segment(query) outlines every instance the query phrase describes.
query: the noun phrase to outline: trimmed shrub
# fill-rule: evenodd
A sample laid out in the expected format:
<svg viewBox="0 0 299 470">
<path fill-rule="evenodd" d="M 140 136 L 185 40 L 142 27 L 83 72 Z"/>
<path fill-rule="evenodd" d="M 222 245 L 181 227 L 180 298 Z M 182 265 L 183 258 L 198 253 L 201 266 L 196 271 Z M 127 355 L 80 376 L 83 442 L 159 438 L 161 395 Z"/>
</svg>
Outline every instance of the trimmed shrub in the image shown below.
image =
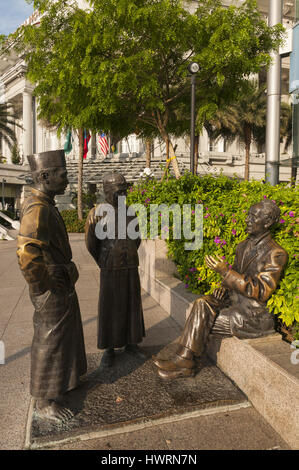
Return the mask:
<svg viewBox="0 0 299 470">
<path fill-rule="evenodd" d="M 86 220 L 88 213 L 88 211 L 84 211 L 83 215 L 84 217 L 82 221 L 78 219 L 78 215 L 77 210 L 63 210 L 62 212 L 61 210 L 61 215 L 64 221 L 66 226 L 67 232 L 72 233 L 84 233 L 84 228 Z"/>
</svg>

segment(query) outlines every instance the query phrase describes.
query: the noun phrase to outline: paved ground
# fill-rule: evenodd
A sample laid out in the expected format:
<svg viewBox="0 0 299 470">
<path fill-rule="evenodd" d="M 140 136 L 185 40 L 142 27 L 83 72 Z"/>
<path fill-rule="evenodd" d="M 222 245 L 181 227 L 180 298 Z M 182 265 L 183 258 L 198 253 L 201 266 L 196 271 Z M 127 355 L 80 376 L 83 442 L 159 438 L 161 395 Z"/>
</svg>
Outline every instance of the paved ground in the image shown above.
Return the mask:
<svg viewBox="0 0 299 470">
<path fill-rule="evenodd" d="M 170 421 L 128 432 L 116 431 L 112 434 L 99 437 L 93 435 L 87 440 L 81 440 L 54 447 L 61 449 L 154 449 L 158 450 L 187 449 L 288 449 L 287 445 L 280 437 L 251 406 L 224 412 L 222 408 L 214 409 L 212 414 L 181 417 L 180 421 Z M 0 449 L 24 449 L 27 419 L 30 401 L 29 393 L 30 349 L 33 331 L 32 323 L 33 309 L 29 299 L 27 287 L 18 267 L 15 254 L 16 242 L 0 241 L 0 339 L 5 343 L 6 357 L 5 365 L 0 365 Z M 74 260 L 79 268 L 80 276 L 77 287 L 83 321 L 86 349 L 88 353 L 96 353 L 96 335 L 97 301 L 99 285 L 97 267 L 85 249 L 82 234 L 70 236 Z M 181 331 L 179 326 L 156 303 L 150 296 L 143 292 L 143 302 L 146 330 L 147 335 L 142 345 L 149 347 L 168 343 L 177 339 Z"/>
</svg>

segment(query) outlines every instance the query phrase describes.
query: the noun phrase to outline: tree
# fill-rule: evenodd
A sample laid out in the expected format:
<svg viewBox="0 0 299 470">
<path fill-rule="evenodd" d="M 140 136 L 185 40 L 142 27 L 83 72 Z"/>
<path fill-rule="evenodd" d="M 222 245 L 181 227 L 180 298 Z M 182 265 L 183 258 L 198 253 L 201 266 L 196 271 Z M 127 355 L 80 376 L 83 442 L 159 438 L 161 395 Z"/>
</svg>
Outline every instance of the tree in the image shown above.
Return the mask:
<svg viewBox="0 0 299 470">
<path fill-rule="evenodd" d="M 14 111 L 13 106 L 9 103 L 0 103 L 0 139 L 3 139 L 8 145 L 11 150 L 12 150 L 17 141 L 15 131 L 15 127 L 21 127 L 17 122 L 17 117 Z"/>
<path fill-rule="evenodd" d="M 228 106 L 224 106 L 216 111 L 214 117 L 205 123 L 206 129 L 210 138 L 213 140 L 221 136 L 229 141 L 234 141 L 237 137 L 245 147 L 245 172 L 244 177 L 245 181 L 249 181 L 249 173 L 250 151 L 252 142 L 254 142 L 260 147 L 265 146 L 266 132 L 267 98 L 265 85 L 260 87 L 257 81 L 253 80 L 248 80 L 243 83 L 241 91 L 235 102 Z M 286 147 L 289 143 L 291 112 L 290 106 L 285 103 L 281 103 L 281 110 L 280 119 L 281 123 L 280 132 L 281 143 L 286 136 Z"/>
<path fill-rule="evenodd" d="M 83 32 L 88 13 L 78 8 L 76 3 L 71 3 L 66 0 L 36 0 L 33 5 L 40 10 L 41 17 L 39 26 L 29 25 L 23 26 L 4 43 L 2 50 L 7 50 L 13 47 L 22 53 L 27 65 L 27 78 L 36 85 L 34 92 L 38 99 L 38 118 L 46 121 L 51 126 L 55 126 L 59 133 L 71 128 L 78 132 L 79 144 L 78 175 L 78 216 L 81 221 L 83 217 L 82 204 L 83 160 L 83 133 L 84 129 L 98 130 L 100 117 L 91 97 L 89 88 L 82 83 L 82 62 L 85 56 L 86 38 L 84 34 L 78 40 L 77 35 Z"/>
<path fill-rule="evenodd" d="M 178 110 L 183 107 L 190 110 L 190 86 L 187 69 L 188 63 L 195 60 L 202 66 L 197 79 L 198 86 L 199 118 L 197 122 L 201 125 L 217 108 L 220 97 L 228 102 L 238 90 L 240 82 L 245 76 L 257 71 L 270 62 L 269 51 L 279 45 L 282 30 L 280 26 L 269 28 L 259 14 L 255 1 L 248 0 L 240 7 L 232 6 L 225 8 L 216 0 L 210 0 L 202 3 L 195 14 L 187 12 L 181 0 L 163 0 L 159 1 L 147 0 L 91 0 L 92 10 L 89 16 L 89 29 L 90 40 L 82 67 L 83 81 L 88 85 L 101 113 L 114 114 L 121 110 L 122 116 L 127 114 L 135 119 L 135 127 L 149 126 L 157 130 L 170 150 L 170 154 L 176 177 L 180 175 L 178 165 L 170 136 L 174 129 L 178 129 Z M 185 119 L 185 125 L 181 131 L 189 132 L 189 122 Z"/>
<path fill-rule="evenodd" d="M 248 0 L 239 7 L 223 8 L 218 0 L 209 0 L 200 5 L 194 15 L 184 9 L 185 2 L 177 0 L 90 0 L 91 10 L 82 11 L 73 3 L 68 0 L 35 0 L 34 4 L 42 14 L 39 27 L 26 25 L 14 35 L 13 40 L 23 52 L 28 68 L 28 78 L 36 84 L 35 93 L 39 101 L 39 116 L 58 126 L 60 131 L 70 128 L 77 129 L 79 133 L 80 151 L 78 174 L 78 212 L 81 219 L 80 203 L 82 188 L 82 129 L 111 131 L 112 135 L 127 135 L 138 130 L 148 135 L 148 129 L 160 135 L 169 147 L 171 160 L 176 177 L 181 176 L 170 135 L 189 131 L 188 119 L 179 117 L 180 108 L 189 109 L 190 99 L 190 86 L 187 70 L 188 63 L 193 60 L 200 63 L 201 69 L 198 75 L 198 121 L 199 127 L 217 109 L 220 98 L 228 102 L 237 92 L 242 78 L 257 71 L 270 62 L 269 51 L 277 47 L 280 42 L 282 28 L 277 26 L 270 29 L 262 19 L 255 1 Z"/>
<path fill-rule="evenodd" d="M 11 157 L 12 163 L 17 165 L 20 164 L 20 154 L 17 142 L 15 142 L 12 148 L 11 155 Z"/>
<path fill-rule="evenodd" d="M 266 121 L 266 106 L 267 98 L 264 87 L 259 88 L 257 82 L 248 80 L 243 82 L 242 90 L 236 102 L 217 111 L 214 116 L 207 125 L 208 133 L 215 136 L 221 135 L 229 140 L 233 140 L 237 137 L 244 143 L 245 149 L 245 172 L 244 177 L 245 181 L 249 181 L 249 170 L 250 150 L 252 142 L 257 134 L 259 129 L 264 129 Z"/>
</svg>

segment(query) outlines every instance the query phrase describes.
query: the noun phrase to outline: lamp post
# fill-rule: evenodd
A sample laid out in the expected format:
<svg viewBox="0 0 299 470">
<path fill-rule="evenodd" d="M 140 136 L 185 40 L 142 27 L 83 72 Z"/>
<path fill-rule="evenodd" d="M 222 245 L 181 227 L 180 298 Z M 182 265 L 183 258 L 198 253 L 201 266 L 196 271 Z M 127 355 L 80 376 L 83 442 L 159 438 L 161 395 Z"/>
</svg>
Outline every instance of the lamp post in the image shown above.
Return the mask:
<svg viewBox="0 0 299 470">
<path fill-rule="evenodd" d="M 2 210 L 5 210 L 5 206 L 4 191 L 4 184 L 6 181 L 7 180 L 3 178 L 2 181 Z"/>
<path fill-rule="evenodd" d="M 190 137 L 190 169 L 192 174 L 194 174 L 194 156 L 195 128 L 195 98 L 196 78 L 196 74 L 199 70 L 199 64 L 195 62 L 193 62 L 188 65 L 188 71 L 190 72 L 191 76 L 191 114 Z"/>
</svg>

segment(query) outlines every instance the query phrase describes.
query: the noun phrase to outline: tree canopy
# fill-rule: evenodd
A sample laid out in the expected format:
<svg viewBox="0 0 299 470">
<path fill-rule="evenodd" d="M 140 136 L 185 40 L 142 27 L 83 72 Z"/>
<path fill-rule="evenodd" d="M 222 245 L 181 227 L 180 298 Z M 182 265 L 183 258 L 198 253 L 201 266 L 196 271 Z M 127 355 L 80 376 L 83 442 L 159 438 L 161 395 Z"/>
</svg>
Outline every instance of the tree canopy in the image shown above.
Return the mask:
<svg viewBox="0 0 299 470">
<path fill-rule="evenodd" d="M 238 92 L 241 81 L 270 62 L 269 50 L 278 47 L 281 40 L 282 26 L 268 27 L 262 18 L 254 0 L 247 0 L 240 6 L 223 7 L 219 0 L 208 0 L 199 5 L 195 14 L 187 10 L 188 2 L 179 0 L 90 0 L 90 9 L 80 10 L 75 2 L 64 0 L 35 0 L 34 4 L 42 14 L 39 26 L 24 26 L 12 38 L 23 52 L 28 68 L 28 78 L 36 84 L 35 93 L 39 100 L 39 115 L 62 129 L 68 127 L 111 131 L 121 136 L 134 132 L 149 136 L 159 134 L 170 146 L 170 154 L 174 158 L 174 151 L 169 134 L 179 135 L 189 130 L 190 81 L 188 75 L 187 66 L 192 60 L 200 64 L 197 80 L 198 100 L 198 129 L 218 109 L 219 101 L 228 103 Z M 179 170 L 175 157 L 173 162 L 175 173 L 179 177 Z"/>
</svg>

